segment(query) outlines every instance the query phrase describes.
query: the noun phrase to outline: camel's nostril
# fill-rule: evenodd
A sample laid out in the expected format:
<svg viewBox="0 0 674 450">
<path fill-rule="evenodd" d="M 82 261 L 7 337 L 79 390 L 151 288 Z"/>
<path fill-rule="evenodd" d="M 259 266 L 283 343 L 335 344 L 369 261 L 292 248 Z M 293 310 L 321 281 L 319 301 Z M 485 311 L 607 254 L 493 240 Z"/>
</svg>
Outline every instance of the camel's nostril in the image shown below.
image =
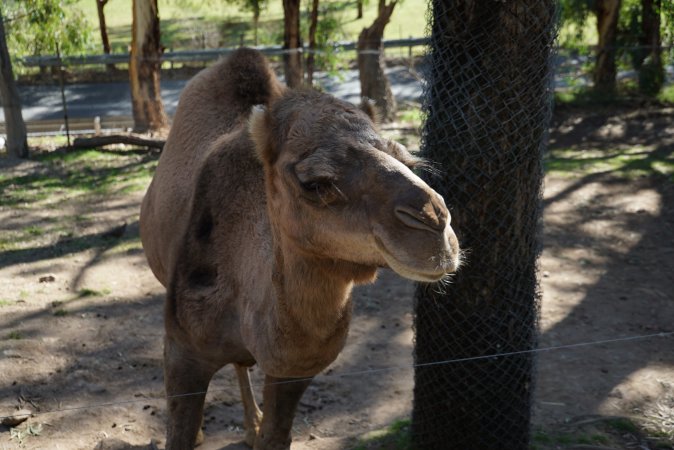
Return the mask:
<svg viewBox="0 0 674 450">
<path fill-rule="evenodd" d="M 434 232 L 442 232 L 445 228 L 447 214 L 437 214 L 433 207 L 429 208 L 418 209 L 407 206 L 396 206 L 394 212 L 396 216 L 402 223 L 411 228 L 426 230 Z"/>
</svg>

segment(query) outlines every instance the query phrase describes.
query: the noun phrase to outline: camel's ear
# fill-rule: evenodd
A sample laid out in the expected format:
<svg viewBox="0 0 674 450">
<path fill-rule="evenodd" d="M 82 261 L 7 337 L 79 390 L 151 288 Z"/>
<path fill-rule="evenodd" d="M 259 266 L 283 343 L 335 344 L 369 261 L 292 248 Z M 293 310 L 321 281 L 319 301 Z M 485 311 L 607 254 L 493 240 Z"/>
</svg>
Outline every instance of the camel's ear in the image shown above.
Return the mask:
<svg viewBox="0 0 674 450">
<path fill-rule="evenodd" d="M 255 146 L 256 153 L 261 162 L 266 163 L 271 163 L 273 159 L 272 149 L 270 135 L 271 126 L 269 113 L 266 107 L 262 105 L 253 106 L 249 121 L 249 131 Z"/>
<path fill-rule="evenodd" d="M 376 125 L 379 125 L 381 122 L 381 114 L 379 110 L 376 106 L 376 102 L 368 97 L 362 97 L 361 100 L 360 109 L 365 112 Z"/>
</svg>

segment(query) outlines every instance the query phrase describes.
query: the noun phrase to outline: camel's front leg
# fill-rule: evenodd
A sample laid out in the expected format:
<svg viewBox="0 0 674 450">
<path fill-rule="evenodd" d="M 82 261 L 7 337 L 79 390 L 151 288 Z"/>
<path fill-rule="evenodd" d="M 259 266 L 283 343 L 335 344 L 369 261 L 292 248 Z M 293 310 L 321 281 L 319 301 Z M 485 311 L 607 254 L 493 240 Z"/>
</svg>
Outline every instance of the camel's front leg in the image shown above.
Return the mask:
<svg viewBox="0 0 674 450">
<path fill-rule="evenodd" d="M 252 447 L 254 444 L 260 425 L 262 418 L 262 414 L 255 400 L 251 385 L 248 368 L 234 363 L 239 383 L 244 411 L 245 443 Z"/>
<path fill-rule="evenodd" d="M 165 382 L 168 410 L 168 420 L 166 450 L 184 450 L 191 449 L 203 441 L 203 435 L 201 431 L 204 401 L 209 383 L 217 368 L 200 359 L 190 352 L 183 349 L 171 339 L 165 337 L 164 360 Z"/>
<path fill-rule="evenodd" d="M 266 375 L 265 380 L 263 407 L 263 420 L 254 446 L 254 450 L 286 450 L 290 449 L 292 424 L 296 409 L 301 397 L 311 381 L 311 378 L 294 379 L 288 378 L 278 378 Z"/>
</svg>

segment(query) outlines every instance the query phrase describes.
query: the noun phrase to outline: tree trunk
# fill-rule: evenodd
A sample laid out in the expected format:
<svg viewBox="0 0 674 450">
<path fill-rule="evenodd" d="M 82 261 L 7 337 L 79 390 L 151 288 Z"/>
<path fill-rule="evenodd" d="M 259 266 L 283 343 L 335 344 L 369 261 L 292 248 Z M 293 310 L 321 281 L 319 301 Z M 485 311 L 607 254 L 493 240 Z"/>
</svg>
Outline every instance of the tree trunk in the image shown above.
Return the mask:
<svg viewBox="0 0 674 450">
<path fill-rule="evenodd" d="M 0 101 L 2 105 L 5 118 L 5 123 L 7 138 L 6 144 L 7 148 L 8 156 L 14 158 L 27 158 L 29 154 L 27 142 L 27 133 L 22 114 L 19 94 L 15 83 L 12 66 L 6 42 L 6 38 L 4 26 L 4 21 L 1 9 L 0 10 Z"/>
<path fill-rule="evenodd" d="M 300 86 L 303 80 L 301 48 L 300 25 L 300 0 L 283 0 L 284 18 L 284 49 L 288 52 L 284 54 L 284 67 L 286 84 L 291 88 Z"/>
<path fill-rule="evenodd" d="M 257 46 L 258 44 L 259 20 L 261 11 L 260 10 L 260 1 L 262 0 L 258 0 L 253 3 L 253 15 L 254 37 L 254 45 Z"/>
<path fill-rule="evenodd" d="M 594 90 L 599 93 L 606 94 L 611 94 L 615 92 L 616 84 L 616 39 L 621 0 L 595 0 L 595 12 L 597 20 L 598 43 L 594 74 Z"/>
<path fill-rule="evenodd" d="M 383 38 L 384 30 L 389 21 L 398 0 L 387 5 L 380 0 L 378 16 L 370 27 L 364 28 L 359 35 L 357 43 L 359 76 L 361 89 L 361 96 L 370 98 L 374 101 L 384 121 L 391 121 L 395 118 L 396 103 L 391 90 L 390 84 L 384 72 L 384 57 Z"/>
<path fill-rule="evenodd" d="M 132 43 L 131 48 L 129 70 L 134 121 L 134 131 L 141 132 L 162 130 L 168 126 L 168 119 L 165 113 L 161 99 L 160 82 L 161 54 L 160 33 L 157 0 L 133 0 Z"/>
<path fill-rule="evenodd" d="M 642 0 L 642 12 L 640 44 L 644 49 L 642 53 L 645 59 L 638 61 L 639 79 L 639 89 L 644 95 L 654 96 L 658 94 L 665 80 L 665 74 L 662 56 L 661 39 L 660 29 L 661 23 L 661 0 Z"/>
<path fill-rule="evenodd" d="M 313 76 L 315 60 L 316 42 L 316 34 L 318 18 L 318 12 L 319 0 L 312 0 L 312 7 L 310 15 L 309 40 L 309 53 L 307 57 L 307 84 L 311 87 L 313 84 Z"/>
<path fill-rule="evenodd" d="M 357 0 L 357 15 L 356 19 L 360 19 L 363 18 L 363 0 Z"/>
<path fill-rule="evenodd" d="M 452 450 L 528 450 L 534 375 L 534 356 L 528 352 L 536 347 L 539 298 L 536 269 L 539 246 L 537 241 L 542 177 L 542 156 L 545 148 L 551 101 L 551 60 L 556 18 L 554 0 L 515 0 L 503 2 L 486 2 L 479 0 L 432 0 L 431 35 L 426 96 L 423 105 L 428 118 L 424 126 L 422 156 L 437 163 L 437 176 L 427 177 L 429 184 L 444 197 L 451 210 L 453 225 L 463 248 L 471 249 L 464 264 L 448 284 L 417 285 L 415 307 L 415 375 L 412 438 L 416 448 Z"/>
<path fill-rule="evenodd" d="M 99 22 L 99 27 L 101 35 L 102 42 L 104 54 L 109 55 L 111 52 L 105 17 L 104 8 L 108 2 L 108 0 L 95 0 L 97 5 L 97 9 Z M 113 71 L 115 68 L 114 64 L 107 64 L 106 67 L 108 71 Z"/>
</svg>

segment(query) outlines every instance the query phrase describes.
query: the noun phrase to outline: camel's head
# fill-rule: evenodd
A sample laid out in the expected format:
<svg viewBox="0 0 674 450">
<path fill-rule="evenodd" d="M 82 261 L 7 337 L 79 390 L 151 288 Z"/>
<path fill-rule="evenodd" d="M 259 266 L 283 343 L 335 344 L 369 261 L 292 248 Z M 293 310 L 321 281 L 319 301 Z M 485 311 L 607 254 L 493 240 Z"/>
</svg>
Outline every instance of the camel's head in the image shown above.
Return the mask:
<svg viewBox="0 0 674 450">
<path fill-rule="evenodd" d="M 370 117 L 353 105 L 313 91 L 287 92 L 268 109 L 261 107 L 254 108 L 250 121 L 250 130 L 259 156 L 265 168 L 268 206 L 271 220 L 284 242 L 307 256 L 350 262 L 369 267 L 388 266 L 404 277 L 420 281 L 436 281 L 456 270 L 459 263 L 459 245 L 450 224 L 450 215 L 442 197 L 411 171 L 421 161 L 409 153 L 402 145 L 379 136 Z"/>
</svg>

